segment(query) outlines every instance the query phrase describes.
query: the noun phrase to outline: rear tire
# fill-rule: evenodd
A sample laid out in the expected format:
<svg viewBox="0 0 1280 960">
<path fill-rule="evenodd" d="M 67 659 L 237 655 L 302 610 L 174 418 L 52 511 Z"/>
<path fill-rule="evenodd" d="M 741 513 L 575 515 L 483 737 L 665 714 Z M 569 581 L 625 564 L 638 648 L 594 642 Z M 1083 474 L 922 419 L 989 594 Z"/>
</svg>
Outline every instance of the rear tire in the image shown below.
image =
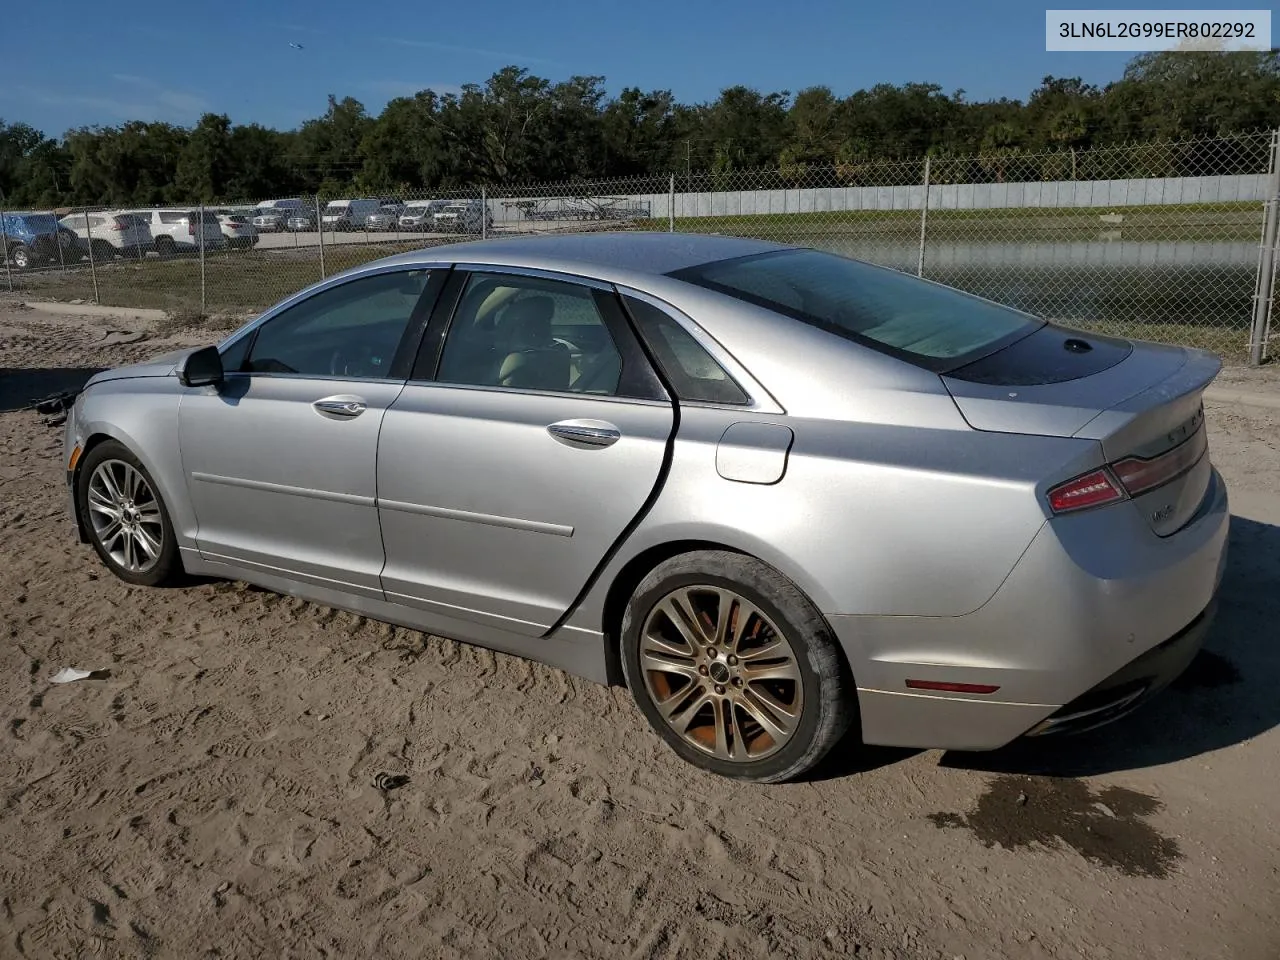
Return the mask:
<svg viewBox="0 0 1280 960">
<path fill-rule="evenodd" d="M 176 245 L 172 239 L 166 236 L 163 236 L 155 240 L 155 248 L 158 255 L 162 257 L 168 257 L 173 256 L 176 252 Z"/>
<path fill-rule="evenodd" d="M 100 262 L 108 262 L 114 259 L 116 253 L 115 249 L 111 244 L 104 240 L 96 240 L 92 242 L 92 248 L 95 261 Z"/>
<path fill-rule="evenodd" d="M 835 637 L 824 617 L 794 583 L 756 558 L 727 551 L 695 551 L 662 562 L 641 581 L 628 604 L 622 623 L 622 665 L 627 684 L 650 724 L 684 760 L 729 778 L 765 783 L 781 782 L 800 776 L 817 764 L 845 733 L 856 717 L 856 689 Z"/>
</svg>

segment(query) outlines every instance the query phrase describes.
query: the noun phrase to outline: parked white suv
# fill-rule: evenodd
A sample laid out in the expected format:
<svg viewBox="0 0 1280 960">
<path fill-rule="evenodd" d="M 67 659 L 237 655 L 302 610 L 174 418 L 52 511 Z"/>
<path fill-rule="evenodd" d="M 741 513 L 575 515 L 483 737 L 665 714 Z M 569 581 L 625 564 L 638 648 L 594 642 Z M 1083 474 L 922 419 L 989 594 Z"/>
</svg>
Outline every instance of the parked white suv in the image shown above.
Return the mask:
<svg viewBox="0 0 1280 960">
<path fill-rule="evenodd" d="M 146 219 L 136 214 L 114 211 L 69 214 L 60 220 L 59 224 L 74 233 L 78 239 L 78 254 L 87 255 L 91 246 L 95 260 L 104 261 L 112 259 L 117 255 L 128 258 L 140 258 L 155 247 Z"/>
<path fill-rule="evenodd" d="M 228 246 L 232 247 L 253 248 L 258 242 L 258 231 L 252 222 L 251 216 L 245 212 L 225 211 L 219 211 L 217 215 L 219 220 L 221 232 Z"/>
<path fill-rule="evenodd" d="M 165 208 L 151 208 L 131 212 L 146 220 L 154 240 L 154 249 L 162 256 L 195 252 L 201 247 L 201 234 L 205 249 L 219 249 L 226 245 L 218 215 L 211 211 L 204 211 L 202 221 L 199 209 Z"/>
</svg>

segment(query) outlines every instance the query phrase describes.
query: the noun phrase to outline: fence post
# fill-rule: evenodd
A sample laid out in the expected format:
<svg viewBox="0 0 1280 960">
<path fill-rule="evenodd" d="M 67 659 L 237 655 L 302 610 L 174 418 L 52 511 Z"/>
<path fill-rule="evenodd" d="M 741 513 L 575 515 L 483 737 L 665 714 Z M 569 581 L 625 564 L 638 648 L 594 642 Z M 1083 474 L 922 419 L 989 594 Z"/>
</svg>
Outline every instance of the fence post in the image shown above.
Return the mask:
<svg viewBox="0 0 1280 960">
<path fill-rule="evenodd" d="M 96 270 L 96 259 L 92 234 L 91 217 L 87 208 L 85 212 L 86 224 L 86 232 L 92 283 L 95 303 L 100 303 L 100 299 L 98 281 Z"/>
<path fill-rule="evenodd" d="M 1276 248 L 1280 226 L 1280 129 L 1272 133 L 1268 174 L 1267 196 L 1263 208 L 1264 212 L 1262 236 L 1255 287 L 1254 307 L 1250 346 L 1250 363 L 1254 366 L 1260 365 L 1266 357 L 1266 344 L 1269 336 L 1276 261 Z"/>
<path fill-rule="evenodd" d="M 924 165 L 922 209 L 921 215 L 917 263 L 917 277 L 922 277 L 925 257 L 927 216 L 929 199 L 931 157 L 926 156 Z"/>
<path fill-rule="evenodd" d="M 199 226 L 198 230 L 200 267 L 200 314 L 203 318 L 206 314 L 206 268 L 205 245 L 205 210 L 203 202 L 199 206 Z"/>
<path fill-rule="evenodd" d="M 323 223 L 321 217 L 320 197 L 318 193 L 315 198 L 316 223 L 319 241 L 320 275 L 321 280 L 325 279 L 326 275 L 323 232 Z"/>
<path fill-rule="evenodd" d="M 5 226 L 5 213 L 3 207 L 0 207 L 0 247 L 2 247 L 7 283 L 9 292 L 13 292 L 14 287 L 13 284 L 11 266 L 9 256 L 7 237 L 7 230 Z"/>
<path fill-rule="evenodd" d="M 481 197 L 481 233 L 482 239 L 487 239 L 488 209 L 487 193 L 486 187 L 482 185 L 480 189 Z"/>
<path fill-rule="evenodd" d="M 668 210 L 669 232 L 674 232 L 675 222 L 675 213 L 674 209 L 675 201 L 675 175 L 671 172 L 669 182 L 669 208 Z"/>
<path fill-rule="evenodd" d="M 55 221 L 55 231 L 54 235 L 55 245 L 58 253 L 60 268 L 64 273 L 66 268 L 61 229 L 61 222 L 55 213 L 51 213 Z"/>
</svg>

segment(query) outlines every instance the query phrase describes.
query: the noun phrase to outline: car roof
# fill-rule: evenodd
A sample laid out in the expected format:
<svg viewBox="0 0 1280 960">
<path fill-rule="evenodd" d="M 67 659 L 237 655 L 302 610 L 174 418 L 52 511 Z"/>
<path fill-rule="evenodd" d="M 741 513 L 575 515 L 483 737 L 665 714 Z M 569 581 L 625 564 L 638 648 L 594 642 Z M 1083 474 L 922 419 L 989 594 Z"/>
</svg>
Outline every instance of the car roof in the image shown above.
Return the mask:
<svg viewBox="0 0 1280 960">
<path fill-rule="evenodd" d="M 512 266 L 583 275 L 624 282 L 638 275 L 660 275 L 704 263 L 785 249 L 785 245 L 736 237 L 659 232 L 595 232 L 585 234 L 508 237 L 439 246 L 399 255 L 379 262 L 385 264 L 446 262 Z"/>
</svg>

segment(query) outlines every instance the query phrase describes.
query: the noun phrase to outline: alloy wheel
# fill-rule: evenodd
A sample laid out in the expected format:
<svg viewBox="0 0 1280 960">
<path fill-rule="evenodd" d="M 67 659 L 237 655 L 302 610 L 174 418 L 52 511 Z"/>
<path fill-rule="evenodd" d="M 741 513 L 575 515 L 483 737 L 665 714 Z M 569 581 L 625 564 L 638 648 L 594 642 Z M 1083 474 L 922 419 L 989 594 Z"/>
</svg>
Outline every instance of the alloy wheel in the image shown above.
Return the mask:
<svg viewBox="0 0 1280 960">
<path fill-rule="evenodd" d="M 103 550 L 119 566 L 132 573 L 145 573 L 158 563 L 164 543 L 164 529 L 160 505 L 149 482 L 135 466 L 121 460 L 107 459 L 98 464 L 91 475 L 87 490 L 87 504 L 94 534 Z"/>
<path fill-rule="evenodd" d="M 639 665 L 650 699 L 667 724 L 688 744 L 719 759 L 735 762 L 755 762 L 781 749 L 797 731 L 803 708 L 803 682 L 795 652 L 788 640 L 760 608 L 732 590 L 709 585 L 691 585 L 671 591 L 651 609 L 640 632 Z"/>
</svg>

